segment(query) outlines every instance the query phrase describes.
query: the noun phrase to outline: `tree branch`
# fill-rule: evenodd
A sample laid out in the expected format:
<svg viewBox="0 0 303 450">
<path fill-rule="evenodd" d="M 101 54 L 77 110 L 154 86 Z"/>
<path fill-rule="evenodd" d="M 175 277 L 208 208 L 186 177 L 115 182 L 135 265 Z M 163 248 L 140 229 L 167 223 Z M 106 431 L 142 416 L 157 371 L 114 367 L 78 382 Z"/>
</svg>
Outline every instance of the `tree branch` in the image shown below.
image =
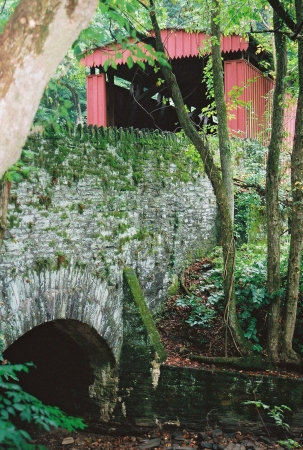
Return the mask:
<svg viewBox="0 0 303 450">
<path fill-rule="evenodd" d="M 0 12 L 0 17 L 3 13 L 6 5 L 6 1 L 8 0 L 4 0 L 3 5 Z"/>
<path fill-rule="evenodd" d="M 300 33 L 303 27 L 303 19 L 300 24 L 297 28 L 297 29 L 293 35 L 289 37 L 293 40 L 297 40 L 296 39 Z"/>
<path fill-rule="evenodd" d="M 295 33 L 296 33 L 297 26 L 288 13 L 284 8 L 280 2 L 279 0 L 268 0 L 268 2 L 274 10 L 283 21 L 288 27 L 289 29 Z"/>
</svg>

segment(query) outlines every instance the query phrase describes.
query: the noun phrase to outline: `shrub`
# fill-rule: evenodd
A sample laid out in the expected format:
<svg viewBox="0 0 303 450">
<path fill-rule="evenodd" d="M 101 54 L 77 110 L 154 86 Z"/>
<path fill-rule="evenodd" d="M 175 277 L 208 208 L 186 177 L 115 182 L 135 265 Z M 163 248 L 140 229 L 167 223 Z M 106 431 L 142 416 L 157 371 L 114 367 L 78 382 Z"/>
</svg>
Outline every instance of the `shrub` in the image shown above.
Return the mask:
<svg viewBox="0 0 303 450">
<path fill-rule="evenodd" d="M 198 325 L 203 328 L 207 328 L 211 326 L 212 322 L 216 315 L 216 312 L 212 309 L 208 307 L 202 302 L 201 298 L 197 297 L 193 295 L 189 297 L 182 297 L 177 299 L 176 303 L 178 306 L 190 308 L 190 314 L 188 318 L 185 322 L 192 326 Z"/>
</svg>

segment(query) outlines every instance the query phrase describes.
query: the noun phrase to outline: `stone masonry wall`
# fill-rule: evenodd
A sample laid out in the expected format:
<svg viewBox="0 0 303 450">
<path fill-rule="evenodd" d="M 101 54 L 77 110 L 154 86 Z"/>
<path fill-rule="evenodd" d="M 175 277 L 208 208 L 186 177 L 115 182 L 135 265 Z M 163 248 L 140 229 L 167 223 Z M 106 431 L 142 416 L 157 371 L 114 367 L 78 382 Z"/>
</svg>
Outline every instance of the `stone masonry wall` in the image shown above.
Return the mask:
<svg viewBox="0 0 303 450">
<path fill-rule="evenodd" d="M 12 185 L 6 232 L 0 255 L 0 274 L 2 285 L 0 304 L 0 313 L 11 319 L 3 325 L 7 346 L 28 330 L 45 321 L 63 318 L 80 320 L 95 328 L 107 341 L 114 355 L 118 358 L 122 342 L 122 268 L 127 265 L 135 269 L 151 312 L 157 312 L 165 300 L 169 286 L 182 268 L 197 256 L 207 252 L 215 243 L 216 206 L 213 191 L 200 166 L 200 160 L 190 145 L 176 136 L 90 128 L 67 134 L 53 134 L 31 137 L 25 147 L 26 154 L 23 158 L 24 164 L 36 166 L 37 170 L 30 173 L 29 178 Z"/>
</svg>

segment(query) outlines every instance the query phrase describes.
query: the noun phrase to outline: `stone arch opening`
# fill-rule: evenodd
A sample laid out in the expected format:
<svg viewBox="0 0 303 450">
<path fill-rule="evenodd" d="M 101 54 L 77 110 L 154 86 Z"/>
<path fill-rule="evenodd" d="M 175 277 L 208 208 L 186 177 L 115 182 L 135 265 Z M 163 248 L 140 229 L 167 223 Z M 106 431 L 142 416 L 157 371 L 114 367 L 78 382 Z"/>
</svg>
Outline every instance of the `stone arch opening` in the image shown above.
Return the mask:
<svg viewBox="0 0 303 450">
<path fill-rule="evenodd" d="M 88 420 L 96 417 L 100 418 L 100 409 L 103 403 L 109 406 L 114 400 L 113 378 L 115 378 L 115 360 L 105 340 L 99 335 L 95 329 L 84 323 L 69 319 L 60 319 L 42 324 L 25 333 L 5 350 L 4 357 L 12 363 L 18 363 L 33 362 L 37 368 L 31 368 L 28 374 L 22 372 L 19 377 L 20 383 L 24 390 L 41 399 L 44 403 L 58 406 L 67 413 L 84 417 Z"/>
</svg>

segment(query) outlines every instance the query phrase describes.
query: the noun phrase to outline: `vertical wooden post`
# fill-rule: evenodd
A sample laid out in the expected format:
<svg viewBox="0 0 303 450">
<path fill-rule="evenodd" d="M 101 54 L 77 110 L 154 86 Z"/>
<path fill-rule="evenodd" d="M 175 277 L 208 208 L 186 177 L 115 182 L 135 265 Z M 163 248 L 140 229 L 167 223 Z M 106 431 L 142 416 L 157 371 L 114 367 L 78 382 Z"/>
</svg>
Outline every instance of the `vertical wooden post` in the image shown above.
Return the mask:
<svg viewBox="0 0 303 450">
<path fill-rule="evenodd" d="M 107 73 L 108 77 L 107 90 L 107 120 L 108 126 L 115 126 L 115 91 L 114 78 L 114 74 L 113 69 L 109 68 Z"/>
<path fill-rule="evenodd" d="M 103 72 L 102 74 L 87 75 L 87 125 L 94 125 L 106 127 L 107 125 L 106 95 L 106 76 Z"/>
</svg>

